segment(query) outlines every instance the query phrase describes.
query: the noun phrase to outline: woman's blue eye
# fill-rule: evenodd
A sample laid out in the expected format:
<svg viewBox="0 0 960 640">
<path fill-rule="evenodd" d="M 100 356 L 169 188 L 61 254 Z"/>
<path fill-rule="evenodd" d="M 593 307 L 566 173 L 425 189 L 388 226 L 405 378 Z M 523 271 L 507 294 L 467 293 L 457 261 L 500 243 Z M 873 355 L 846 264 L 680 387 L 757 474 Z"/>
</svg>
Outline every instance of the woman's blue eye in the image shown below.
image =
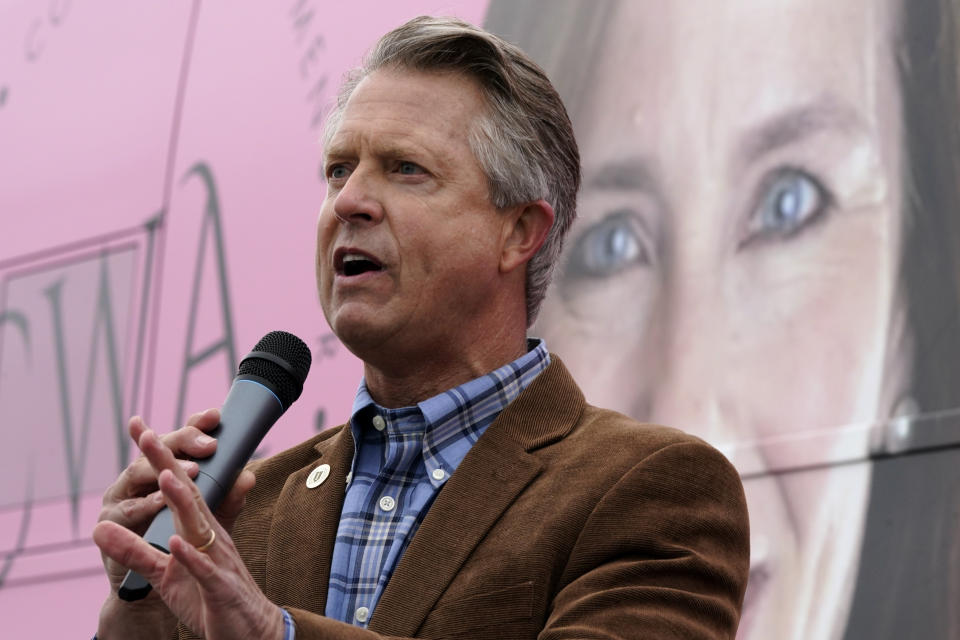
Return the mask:
<svg viewBox="0 0 960 640">
<path fill-rule="evenodd" d="M 399 173 L 406 175 L 412 175 L 422 172 L 421 168 L 416 164 L 412 162 L 404 161 L 399 164 Z"/>
<path fill-rule="evenodd" d="M 609 277 L 633 265 L 650 263 L 643 247 L 630 212 L 618 210 L 585 230 L 576 241 L 565 269 L 565 275 L 576 277 Z"/>
<path fill-rule="evenodd" d="M 752 213 L 748 228 L 748 235 L 744 244 L 752 240 L 770 236 L 788 237 L 798 232 L 819 217 L 826 208 L 828 197 L 824 189 L 817 180 L 806 173 L 796 169 L 788 169 L 782 171 L 769 181 L 761 196 L 757 209 Z"/>
</svg>

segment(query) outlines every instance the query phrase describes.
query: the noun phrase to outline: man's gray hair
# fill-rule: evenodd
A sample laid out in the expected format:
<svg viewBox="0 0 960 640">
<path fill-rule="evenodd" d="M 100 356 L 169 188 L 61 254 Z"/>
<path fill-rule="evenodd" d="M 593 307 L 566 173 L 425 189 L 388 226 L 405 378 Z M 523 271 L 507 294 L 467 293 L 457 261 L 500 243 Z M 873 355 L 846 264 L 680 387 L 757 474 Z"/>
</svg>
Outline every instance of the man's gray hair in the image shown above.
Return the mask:
<svg viewBox="0 0 960 640">
<path fill-rule="evenodd" d="M 326 148 L 339 126 L 347 101 L 358 84 L 369 74 L 384 68 L 427 72 L 446 71 L 461 73 L 477 81 L 488 108 L 488 114 L 478 122 L 470 134 L 471 147 L 488 180 L 491 203 L 499 209 L 544 199 L 555 209 L 555 220 L 544 244 L 527 265 L 526 282 L 527 326 L 535 320 L 561 252 L 563 241 L 576 215 L 576 200 L 580 182 L 580 159 L 570 120 L 561 99 L 542 69 L 517 47 L 488 32 L 457 19 L 424 16 L 412 20 L 383 36 L 365 58 L 363 64 L 347 76 L 325 125 L 323 143 Z"/>
</svg>

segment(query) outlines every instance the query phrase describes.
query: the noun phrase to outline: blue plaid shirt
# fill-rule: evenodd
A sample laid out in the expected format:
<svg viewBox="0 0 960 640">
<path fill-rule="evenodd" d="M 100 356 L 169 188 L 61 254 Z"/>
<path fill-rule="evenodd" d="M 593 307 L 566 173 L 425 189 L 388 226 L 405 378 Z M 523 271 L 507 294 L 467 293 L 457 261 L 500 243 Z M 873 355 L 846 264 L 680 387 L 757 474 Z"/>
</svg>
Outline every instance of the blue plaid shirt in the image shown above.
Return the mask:
<svg viewBox="0 0 960 640">
<path fill-rule="evenodd" d="M 501 368 L 410 407 L 389 410 L 375 404 L 362 381 L 355 399 L 350 426 L 355 440 L 355 452 L 333 553 L 325 615 L 329 617 L 365 628 L 382 593 L 401 557 L 439 491 L 473 445 L 504 408 L 550 363 L 549 354 L 542 339 L 530 339 L 526 354 Z"/>
</svg>

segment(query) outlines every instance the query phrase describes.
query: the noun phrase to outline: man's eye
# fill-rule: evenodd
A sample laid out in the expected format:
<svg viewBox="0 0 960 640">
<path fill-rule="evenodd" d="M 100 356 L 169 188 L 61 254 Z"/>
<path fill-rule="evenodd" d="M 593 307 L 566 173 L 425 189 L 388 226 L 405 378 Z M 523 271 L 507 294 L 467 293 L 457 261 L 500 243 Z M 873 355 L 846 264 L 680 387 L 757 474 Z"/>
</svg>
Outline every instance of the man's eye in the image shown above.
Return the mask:
<svg viewBox="0 0 960 640">
<path fill-rule="evenodd" d="M 565 275 L 569 277 L 586 277 L 595 278 L 611 276 L 632 266 L 649 264 L 649 258 L 637 231 L 633 215 L 628 211 L 616 211 L 591 226 L 580 235 L 570 254 L 565 270 Z"/>
<path fill-rule="evenodd" d="M 423 173 L 423 169 L 418 165 L 412 162 L 407 161 L 399 162 L 398 172 L 404 175 L 415 175 L 421 173 Z"/>
<path fill-rule="evenodd" d="M 789 237 L 799 232 L 820 217 L 826 209 L 830 199 L 826 191 L 817 180 L 805 172 L 797 169 L 784 169 L 768 180 L 755 209 L 752 213 L 748 224 L 746 237 L 741 244 L 741 248 L 756 240 L 773 237 Z"/>
<path fill-rule="evenodd" d="M 348 170 L 345 166 L 341 165 L 335 165 L 328 170 L 328 178 L 338 180 L 347 178 L 349 174 Z"/>
</svg>

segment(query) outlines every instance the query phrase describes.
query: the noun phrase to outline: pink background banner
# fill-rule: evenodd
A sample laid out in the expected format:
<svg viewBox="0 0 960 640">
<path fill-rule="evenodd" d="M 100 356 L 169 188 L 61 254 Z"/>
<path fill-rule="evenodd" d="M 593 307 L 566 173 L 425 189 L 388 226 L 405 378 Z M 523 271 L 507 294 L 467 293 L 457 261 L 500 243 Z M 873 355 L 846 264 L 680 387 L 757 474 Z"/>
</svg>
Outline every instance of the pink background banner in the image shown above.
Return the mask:
<svg viewBox="0 0 960 640">
<path fill-rule="evenodd" d="M 314 227 L 323 194 L 319 133 L 341 79 L 380 35 L 418 14 L 456 15 L 517 43 L 544 67 L 563 97 L 576 130 L 585 172 L 578 214 L 534 333 L 564 359 L 591 402 L 698 434 L 721 449 L 741 472 L 751 513 L 752 569 L 739 639 L 960 637 L 960 388 L 960 76 L 960 0 L 675 0 L 412 0 L 408 2 L 291 0 L 278 3 L 216 0 L 140 3 L 79 0 L 8 0 L 0 5 L 0 442 L 0 611 L 5 637 L 60 638 L 92 635 L 108 587 L 91 535 L 103 491 L 136 453 L 124 430 L 129 415 L 140 414 L 161 433 L 179 427 L 190 413 L 221 403 L 241 358 L 268 330 L 283 329 L 303 337 L 314 357 L 302 397 L 268 435 L 257 455 L 267 456 L 347 418 L 362 366 L 331 334 L 318 305 L 314 277 Z"/>
<path fill-rule="evenodd" d="M 179 426 L 190 413 L 221 403 L 241 357 L 269 330 L 284 329 L 304 338 L 315 360 L 301 398 L 270 433 L 257 455 L 269 455 L 347 417 L 361 371 L 359 364 L 330 333 L 317 301 L 314 279 L 314 225 L 325 188 L 321 182 L 319 132 L 342 76 L 380 35 L 418 14 L 440 13 L 482 23 L 485 1 L 387 3 L 363 1 L 339 5 L 310 0 L 275 3 L 210 1 L 147 3 L 23 0 L 0 5 L 0 417 L 0 611 L 5 635 L 50 638 L 91 636 L 108 586 L 101 574 L 99 553 L 88 537 L 98 515 L 100 495 L 135 452 L 124 432 L 128 416 L 141 413 L 160 432 Z"/>
</svg>

